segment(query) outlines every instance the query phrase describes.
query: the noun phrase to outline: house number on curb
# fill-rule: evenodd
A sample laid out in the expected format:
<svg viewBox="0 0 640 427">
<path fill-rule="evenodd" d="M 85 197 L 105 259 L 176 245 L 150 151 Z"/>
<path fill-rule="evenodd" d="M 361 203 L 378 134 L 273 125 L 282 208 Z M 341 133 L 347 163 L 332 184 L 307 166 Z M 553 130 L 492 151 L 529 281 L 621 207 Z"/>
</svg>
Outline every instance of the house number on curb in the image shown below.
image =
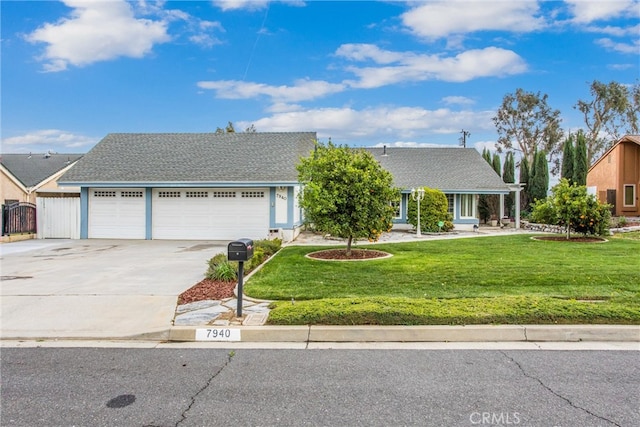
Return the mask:
<svg viewBox="0 0 640 427">
<path fill-rule="evenodd" d="M 222 328 L 203 328 L 199 329 L 196 329 L 195 338 L 196 341 L 241 341 L 241 336 L 240 329 Z"/>
</svg>

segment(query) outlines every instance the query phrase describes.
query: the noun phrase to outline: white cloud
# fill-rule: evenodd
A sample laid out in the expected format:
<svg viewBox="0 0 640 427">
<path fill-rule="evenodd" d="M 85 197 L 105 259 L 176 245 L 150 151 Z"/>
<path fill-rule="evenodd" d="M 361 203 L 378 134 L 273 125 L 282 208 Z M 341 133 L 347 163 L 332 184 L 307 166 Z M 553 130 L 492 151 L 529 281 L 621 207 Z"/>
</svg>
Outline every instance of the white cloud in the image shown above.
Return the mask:
<svg viewBox="0 0 640 427">
<path fill-rule="evenodd" d="M 212 3 L 223 11 L 236 10 L 244 9 L 243 10 L 255 11 L 267 8 L 272 1 L 268 0 L 213 0 Z M 282 0 L 278 2 L 293 6 L 304 6 L 305 2 L 302 0 Z"/>
<path fill-rule="evenodd" d="M 295 102 L 315 99 L 326 95 L 343 91 L 345 88 L 344 84 L 331 83 L 324 81 L 316 80 L 300 79 L 292 86 L 283 85 L 275 86 L 260 83 L 239 81 L 235 80 L 209 81 L 201 81 L 197 83 L 199 88 L 215 90 L 217 98 L 232 99 L 248 99 L 260 96 L 269 96 L 276 102 Z"/>
<path fill-rule="evenodd" d="M 524 60 L 513 51 L 495 47 L 490 47 L 465 51 L 455 56 L 446 57 L 439 55 L 416 54 L 411 52 L 394 52 L 382 50 L 373 45 L 365 44 L 351 44 L 341 46 L 335 53 L 348 59 L 363 61 L 369 59 L 377 63 L 387 65 L 382 67 L 366 67 L 360 68 L 353 66 L 346 68 L 360 78 L 358 82 L 349 82 L 353 87 L 366 88 L 373 88 L 408 81 L 437 80 L 455 82 L 462 82 L 482 77 L 503 76 L 522 73 L 528 69 Z"/>
<path fill-rule="evenodd" d="M 471 105 L 476 104 L 474 100 L 470 98 L 462 96 L 447 96 L 442 99 L 442 103 L 443 102 L 448 105 Z"/>
<path fill-rule="evenodd" d="M 401 15 L 402 22 L 412 32 L 418 36 L 433 39 L 447 37 L 451 35 L 465 34 L 478 31 L 499 30 L 519 33 L 537 30 L 545 26 L 544 19 L 538 16 L 539 9 L 537 1 L 498 1 L 464 0 L 462 1 L 435 1 L 420 5 Z"/>
<path fill-rule="evenodd" d="M 590 26 L 584 27 L 584 30 L 588 32 L 598 33 L 605 34 L 611 36 L 617 37 L 632 36 L 637 36 L 640 32 L 640 24 L 628 27 L 605 26 L 601 27 L 594 26 Z"/>
<path fill-rule="evenodd" d="M 600 0 L 565 0 L 569 7 L 570 11 L 574 16 L 573 21 L 577 23 L 590 23 L 599 20 L 604 20 L 626 15 L 637 17 L 639 5 L 638 1 L 632 0 L 610 0 L 606 1 Z"/>
<path fill-rule="evenodd" d="M 640 54 L 640 39 L 636 40 L 632 43 L 628 43 L 616 42 L 609 38 L 602 38 L 595 41 L 595 43 L 603 47 L 608 50 L 622 53 L 627 54 Z"/>
<path fill-rule="evenodd" d="M 60 152 L 69 151 L 69 149 L 82 149 L 82 151 L 98 142 L 99 138 L 76 134 L 62 130 L 56 129 L 45 129 L 31 132 L 21 135 L 5 138 L 2 141 L 3 151 L 8 152 L 7 148 L 14 152 L 27 152 L 37 150 L 51 150 L 55 152 Z"/>
<path fill-rule="evenodd" d="M 268 0 L 213 0 L 213 4 L 219 8 L 224 11 L 244 9 L 249 10 L 259 10 L 263 9 L 267 7 L 269 2 Z"/>
<path fill-rule="evenodd" d="M 28 41 L 34 43 L 46 43 L 47 46 L 40 60 L 44 61 L 44 71 L 55 72 L 67 69 L 68 65 L 83 66 L 96 62 L 108 60 L 123 56 L 137 58 L 142 57 L 150 53 L 155 44 L 170 41 L 166 22 L 135 18 L 131 6 L 126 1 L 110 1 L 88 2 L 84 0 L 64 0 L 65 4 L 73 9 L 70 18 L 64 18 L 55 23 L 47 23 L 25 37 Z"/>
<path fill-rule="evenodd" d="M 457 144 L 460 128 L 470 128 L 482 130 L 493 130 L 492 118 L 496 111 L 453 111 L 446 108 L 431 110 L 418 107 L 381 107 L 358 110 L 346 107 L 341 108 L 319 108 L 278 113 L 249 122 L 241 122 L 238 126 L 243 127 L 253 123 L 259 131 L 295 131 L 305 129 L 315 129 L 321 138 L 332 137 L 335 142 L 345 139 L 354 140 L 368 140 L 372 144 L 387 140 L 410 140 L 428 133 L 453 134 L 453 139 Z"/>
</svg>

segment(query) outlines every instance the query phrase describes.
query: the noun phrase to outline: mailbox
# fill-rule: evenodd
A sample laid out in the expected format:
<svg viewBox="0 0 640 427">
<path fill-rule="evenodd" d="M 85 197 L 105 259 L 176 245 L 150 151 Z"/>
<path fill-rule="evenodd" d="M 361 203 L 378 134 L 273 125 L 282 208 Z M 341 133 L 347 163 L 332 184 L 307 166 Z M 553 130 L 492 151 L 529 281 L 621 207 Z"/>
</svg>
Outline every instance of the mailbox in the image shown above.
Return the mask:
<svg viewBox="0 0 640 427">
<path fill-rule="evenodd" d="M 228 261 L 238 261 L 242 262 L 247 261 L 253 256 L 253 240 L 249 239 L 239 239 L 229 243 L 228 246 Z"/>
</svg>

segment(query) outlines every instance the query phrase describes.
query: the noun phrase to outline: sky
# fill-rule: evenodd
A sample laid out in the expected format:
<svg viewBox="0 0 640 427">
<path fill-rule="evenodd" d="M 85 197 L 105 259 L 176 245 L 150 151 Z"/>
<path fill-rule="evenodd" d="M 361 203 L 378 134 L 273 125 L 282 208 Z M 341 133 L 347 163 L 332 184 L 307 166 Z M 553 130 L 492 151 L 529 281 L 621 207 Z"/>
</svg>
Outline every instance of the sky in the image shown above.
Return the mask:
<svg viewBox="0 0 640 427">
<path fill-rule="evenodd" d="M 315 131 L 320 141 L 357 146 L 458 146 L 464 129 L 467 133 L 467 147 L 493 148 L 498 136 L 492 120 L 505 95 L 520 89 L 548 95 L 548 105 L 560 111 L 565 132 L 584 128 L 584 118 L 574 107 L 578 100 L 590 100 L 589 85 L 595 80 L 633 85 L 640 77 L 640 0 L 598 0 L 534 1 L 530 0 L 400 1 L 132 1 L 117 0 L 1 1 L 1 153 L 43 152 L 85 153 L 110 132 L 212 132 L 232 121 L 238 131 L 253 125 L 260 132 Z"/>
</svg>

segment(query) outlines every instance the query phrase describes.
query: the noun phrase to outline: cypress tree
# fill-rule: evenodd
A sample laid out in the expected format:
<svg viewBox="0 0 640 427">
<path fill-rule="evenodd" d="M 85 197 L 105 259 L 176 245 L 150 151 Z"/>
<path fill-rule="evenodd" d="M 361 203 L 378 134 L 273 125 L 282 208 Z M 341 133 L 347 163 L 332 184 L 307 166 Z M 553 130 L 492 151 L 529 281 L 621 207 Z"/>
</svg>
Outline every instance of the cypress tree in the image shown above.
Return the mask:
<svg viewBox="0 0 640 427">
<path fill-rule="evenodd" d="M 514 161 L 513 152 L 509 151 L 506 155 L 503 171 L 502 177 L 504 182 L 509 184 L 515 182 L 515 165 Z M 505 198 L 506 212 L 508 216 L 511 216 L 511 211 L 514 204 L 514 195 L 511 191 Z"/>
<path fill-rule="evenodd" d="M 523 211 L 528 209 L 530 197 L 529 194 L 530 189 L 528 185 L 530 176 L 530 169 L 529 164 L 527 158 L 523 156 L 520 163 L 519 178 L 519 183 L 524 185 L 524 187 L 520 194 L 521 198 L 521 207 Z"/>
<path fill-rule="evenodd" d="M 576 141 L 575 160 L 574 164 L 573 177 L 573 181 L 576 185 L 581 186 L 586 185 L 587 174 L 588 170 L 588 166 L 586 140 L 584 133 L 581 131 L 577 133 Z"/>
<path fill-rule="evenodd" d="M 499 155 L 496 153 L 494 153 L 493 156 L 492 161 L 491 163 L 493 168 L 499 176 L 502 176 L 501 171 L 501 161 Z"/>
<path fill-rule="evenodd" d="M 573 182 L 574 176 L 575 151 L 574 146 L 574 140 L 573 135 L 569 135 L 569 137 L 564 141 L 563 150 L 563 154 L 561 170 L 561 178 L 565 178 L 571 183 Z"/>
<path fill-rule="evenodd" d="M 547 195 L 549 180 L 548 165 L 545 151 L 537 151 L 534 158 L 534 164 L 532 170 L 530 182 L 531 182 L 530 195 L 533 201 L 546 199 Z"/>
<path fill-rule="evenodd" d="M 492 163 L 491 156 L 491 155 L 490 151 L 486 148 L 483 149 L 482 157 L 490 164 Z"/>
</svg>

